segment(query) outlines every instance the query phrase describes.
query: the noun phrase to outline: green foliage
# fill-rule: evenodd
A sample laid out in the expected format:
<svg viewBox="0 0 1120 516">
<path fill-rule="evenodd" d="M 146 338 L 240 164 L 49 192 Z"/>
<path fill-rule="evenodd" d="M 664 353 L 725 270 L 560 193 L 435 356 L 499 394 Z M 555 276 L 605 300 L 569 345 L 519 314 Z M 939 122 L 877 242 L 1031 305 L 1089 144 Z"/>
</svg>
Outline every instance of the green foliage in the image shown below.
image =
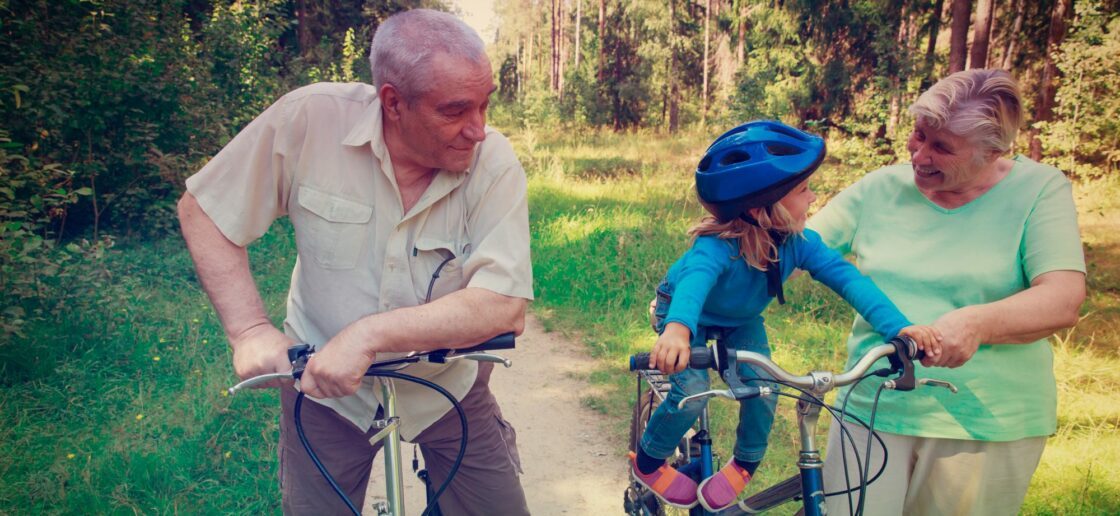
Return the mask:
<svg viewBox="0 0 1120 516">
<path fill-rule="evenodd" d="M 1059 68 L 1064 76 L 1058 88 L 1055 121 L 1039 124 L 1046 154 L 1055 158 L 1054 163 L 1068 173 L 1081 177 L 1093 177 L 1111 173 L 1120 168 L 1120 75 L 1117 71 L 1116 56 L 1120 54 L 1120 14 L 1102 10 L 1100 3 L 1077 3 L 1077 21 L 1056 59 Z"/>
<path fill-rule="evenodd" d="M 47 163 L 19 154 L 20 145 L 10 141 L 5 130 L 0 129 L 0 293 L 0 347 L 14 335 L 25 335 L 24 328 L 30 323 L 54 321 L 66 310 L 85 307 L 100 302 L 96 295 L 105 280 L 100 262 L 105 250 L 112 246 L 112 240 L 107 238 L 93 243 L 83 240 L 59 246 L 58 233 L 65 222 L 67 208 L 77 202 L 79 198 L 91 195 L 91 189 L 74 185 L 74 172 L 56 163 Z"/>
</svg>

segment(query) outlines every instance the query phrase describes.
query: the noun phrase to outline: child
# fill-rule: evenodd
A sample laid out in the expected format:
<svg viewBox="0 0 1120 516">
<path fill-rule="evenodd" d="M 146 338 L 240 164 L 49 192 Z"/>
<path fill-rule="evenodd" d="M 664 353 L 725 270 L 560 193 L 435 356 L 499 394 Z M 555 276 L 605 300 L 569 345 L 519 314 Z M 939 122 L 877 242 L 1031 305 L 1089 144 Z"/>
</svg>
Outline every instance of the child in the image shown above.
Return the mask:
<svg viewBox="0 0 1120 516">
<path fill-rule="evenodd" d="M 683 397 L 709 389 L 708 371 L 687 369 L 691 346 L 704 346 L 711 332 L 718 331 L 726 347 L 770 354 L 761 314 L 774 296 L 783 304 L 782 283 L 795 268 L 801 268 L 842 296 L 886 339 L 902 333 L 913 338 L 929 353 L 940 353 L 939 334 L 931 327 L 913 326 L 866 276 L 835 252 L 824 246 L 819 235 L 804 228 L 808 208 L 816 198 L 807 181 L 824 157 L 824 140 L 777 122 L 755 120 L 730 130 L 712 143 L 696 170 L 696 186 L 701 203 L 711 214 L 690 230 L 693 245 L 670 269 L 658 290 L 654 324 L 660 335 L 650 355 L 650 365 L 672 375 L 669 396 L 652 415 L 631 464 L 634 477 L 672 505 L 688 508 L 699 502 L 710 511 L 719 511 L 735 503 L 763 457 L 773 418 L 773 397 L 742 401 L 734 457 L 720 471 L 699 485 L 664 462 L 703 409 L 703 402 L 690 402 L 682 410 L 676 406 Z M 757 378 L 761 375 L 743 363 L 737 367 L 741 378 Z"/>
</svg>

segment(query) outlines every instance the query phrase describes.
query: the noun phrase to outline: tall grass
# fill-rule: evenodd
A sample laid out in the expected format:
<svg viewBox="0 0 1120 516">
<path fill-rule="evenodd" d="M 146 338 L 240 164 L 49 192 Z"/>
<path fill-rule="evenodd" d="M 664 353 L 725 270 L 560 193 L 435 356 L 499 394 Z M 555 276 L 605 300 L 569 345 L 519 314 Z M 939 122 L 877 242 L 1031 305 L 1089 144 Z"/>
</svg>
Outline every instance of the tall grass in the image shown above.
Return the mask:
<svg viewBox="0 0 1120 516">
<path fill-rule="evenodd" d="M 634 382 L 623 366 L 627 354 L 649 349 L 655 338 L 648 325 L 647 306 L 658 280 L 687 245 L 686 230 L 702 212 L 694 198 L 691 173 L 710 136 L 693 133 L 673 137 L 644 133 L 620 136 L 612 133 L 548 133 L 530 130 L 509 132 L 526 161 L 530 177 L 534 264 L 538 298 L 533 308 L 547 326 L 581 340 L 590 354 L 599 358 L 602 368 L 591 376 L 608 393 L 585 402 L 614 419 L 617 442 L 624 446 Z M 1077 185 L 1090 271 L 1090 297 L 1078 327 L 1055 338 L 1056 368 L 1060 388 L 1059 431 L 1050 441 L 1023 508 L 1024 514 L 1120 514 L 1120 438 L 1115 434 L 1120 422 L 1120 361 L 1117 357 L 1120 277 L 1120 250 L 1116 214 L 1118 183 L 1114 180 Z M 775 359 L 792 371 L 842 368 L 845 341 L 851 322 L 851 309 L 824 287 L 804 275 L 787 285 L 789 304 L 772 306 L 765 315 Z M 795 472 L 798 439 L 792 402 L 782 401 L 766 460 L 751 489 L 760 489 Z M 866 159 L 842 143 L 813 181 L 822 203 L 870 168 Z M 718 454 L 727 459 L 733 438 L 735 406 L 717 402 L 711 404 Z M 821 443 L 829 423 L 822 417 Z"/>
<path fill-rule="evenodd" d="M 29 514 L 94 514 L 117 513 L 172 514 L 275 513 L 279 507 L 276 477 L 277 404 L 275 391 L 261 391 L 233 400 L 223 393 L 234 379 L 223 331 L 195 279 L 192 266 L 179 238 L 111 252 L 99 295 L 51 324 L 27 329 L 27 337 L 0 344 L 0 485 L 0 513 Z M 272 314 L 280 314 L 291 266 L 291 240 L 282 224 L 258 243 L 251 253 L 264 296 Z"/>
</svg>

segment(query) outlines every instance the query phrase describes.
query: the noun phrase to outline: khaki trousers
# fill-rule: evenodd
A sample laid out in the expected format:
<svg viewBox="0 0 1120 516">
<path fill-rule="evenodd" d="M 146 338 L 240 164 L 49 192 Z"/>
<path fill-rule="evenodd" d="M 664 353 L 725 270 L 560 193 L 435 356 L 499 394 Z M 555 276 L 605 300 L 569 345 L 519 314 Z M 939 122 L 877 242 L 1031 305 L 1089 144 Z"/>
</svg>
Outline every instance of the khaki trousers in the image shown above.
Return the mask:
<svg viewBox="0 0 1120 516">
<path fill-rule="evenodd" d="M 502 417 L 500 409 L 487 384 L 494 364 L 480 363 L 476 382 L 461 403 L 468 419 L 468 447 L 462 463 L 452 482 L 439 499 L 440 511 L 446 516 L 471 515 L 528 515 L 527 503 L 519 480 L 520 466 L 513 428 Z M 301 419 L 305 434 L 317 456 L 354 505 L 360 509 L 364 500 L 372 463 L 381 446 L 368 441 L 377 431 L 362 431 L 331 409 L 305 398 L 301 408 Z M 299 440 L 294 424 L 293 411 L 297 393 L 290 389 L 281 389 L 283 409 L 279 450 L 282 505 L 285 515 L 349 514 L 348 509 L 315 467 Z M 434 491 L 445 480 L 459 450 L 461 432 L 458 414 L 453 408 L 439 420 L 419 434 L 413 442 L 419 445 Z M 419 514 L 422 509 L 409 507 L 409 512 Z M 411 474 L 406 464 L 403 474 Z"/>
<path fill-rule="evenodd" d="M 1032 476 L 1039 463 L 1047 437 L 1035 437 L 1006 442 L 999 442 L 915 437 L 880 432 L 888 452 L 886 469 L 876 481 L 868 486 L 864 514 L 892 516 L 899 515 L 1017 515 Z M 839 426 L 834 423 L 830 433 L 823 474 L 826 492 L 846 490 L 843 462 L 841 458 Z M 860 462 L 864 460 L 868 431 L 858 424 L 845 424 L 854 439 Z M 827 498 L 828 515 L 850 515 L 847 495 L 836 495 Z M 850 481 L 853 489 L 860 484 L 851 442 L 844 439 Z M 869 480 L 879 470 L 883 462 L 883 448 L 872 438 Z M 852 493 L 852 508 L 859 502 L 858 491 Z"/>
</svg>

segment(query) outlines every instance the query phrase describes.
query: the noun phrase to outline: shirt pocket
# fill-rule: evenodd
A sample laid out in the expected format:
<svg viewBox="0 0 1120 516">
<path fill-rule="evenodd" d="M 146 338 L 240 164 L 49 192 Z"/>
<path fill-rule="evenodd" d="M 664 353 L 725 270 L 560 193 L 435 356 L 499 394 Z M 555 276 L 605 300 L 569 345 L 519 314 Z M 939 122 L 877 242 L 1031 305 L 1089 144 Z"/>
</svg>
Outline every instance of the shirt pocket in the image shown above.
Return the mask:
<svg viewBox="0 0 1120 516">
<path fill-rule="evenodd" d="M 328 193 L 305 186 L 299 186 L 298 203 L 308 214 L 293 222 L 300 254 L 306 259 L 310 257 L 319 266 L 325 269 L 351 269 L 356 266 L 369 233 L 368 223 L 372 217 L 373 210 L 372 206 Z"/>
<path fill-rule="evenodd" d="M 416 285 L 418 298 L 424 302 L 434 300 L 465 287 L 462 265 L 466 259 L 465 250 L 449 239 L 429 237 L 420 237 L 415 241 L 411 267 L 414 285 Z"/>
</svg>

